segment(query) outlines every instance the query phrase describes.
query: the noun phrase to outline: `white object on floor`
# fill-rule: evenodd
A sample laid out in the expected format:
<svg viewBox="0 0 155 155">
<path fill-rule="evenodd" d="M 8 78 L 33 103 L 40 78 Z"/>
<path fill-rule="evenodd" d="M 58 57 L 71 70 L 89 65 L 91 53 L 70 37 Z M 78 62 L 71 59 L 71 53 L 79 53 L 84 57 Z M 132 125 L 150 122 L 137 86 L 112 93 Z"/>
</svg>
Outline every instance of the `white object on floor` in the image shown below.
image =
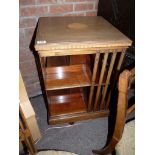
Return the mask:
<svg viewBox="0 0 155 155">
<path fill-rule="evenodd" d="M 52 150 L 48 151 L 41 151 L 36 154 L 37 155 L 79 155 L 77 154 L 76 154 L 68 152 L 62 151 L 57 151 Z"/>
</svg>

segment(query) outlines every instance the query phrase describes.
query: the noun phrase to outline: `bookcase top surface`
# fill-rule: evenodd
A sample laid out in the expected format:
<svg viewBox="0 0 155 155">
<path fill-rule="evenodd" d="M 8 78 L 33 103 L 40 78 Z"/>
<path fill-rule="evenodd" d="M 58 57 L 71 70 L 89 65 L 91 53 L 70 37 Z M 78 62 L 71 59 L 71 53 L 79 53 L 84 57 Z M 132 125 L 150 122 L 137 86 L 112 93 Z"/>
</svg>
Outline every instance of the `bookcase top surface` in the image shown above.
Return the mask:
<svg viewBox="0 0 155 155">
<path fill-rule="evenodd" d="M 35 43 L 35 49 L 38 51 L 48 50 L 63 49 L 67 49 L 78 48 L 76 49 L 85 48 L 89 48 L 98 47 L 96 48 L 105 47 L 118 47 L 123 46 L 127 47 L 131 45 L 132 41 L 129 39 L 112 25 L 108 22 L 102 17 L 96 16 L 98 17 L 42 17 L 39 19 L 36 36 Z"/>
</svg>

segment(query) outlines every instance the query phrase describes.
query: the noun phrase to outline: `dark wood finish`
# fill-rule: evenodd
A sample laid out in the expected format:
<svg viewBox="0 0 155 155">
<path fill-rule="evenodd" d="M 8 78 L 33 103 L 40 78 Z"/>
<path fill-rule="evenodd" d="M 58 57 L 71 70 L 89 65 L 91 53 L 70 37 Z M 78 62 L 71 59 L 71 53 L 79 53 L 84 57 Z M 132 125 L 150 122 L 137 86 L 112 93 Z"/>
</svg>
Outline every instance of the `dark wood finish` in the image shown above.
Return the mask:
<svg viewBox="0 0 155 155">
<path fill-rule="evenodd" d="M 73 93 L 71 94 L 55 96 L 51 96 L 49 97 L 50 101 L 49 106 L 49 112 L 50 116 L 61 115 L 73 114 L 77 113 L 86 112 L 87 110 L 86 105 L 83 99 L 83 95 L 80 93 Z"/>
<path fill-rule="evenodd" d="M 122 72 L 119 77 L 119 81 L 118 88 L 119 92 L 118 99 L 117 110 L 115 126 L 113 134 L 111 140 L 109 142 L 103 149 L 99 150 L 93 150 L 93 153 L 98 154 L 105 155 L 110 153 L 114 150 L 117 143 L 118 143 L 122 136 L 123 131 L 126 120 L 127 112 L 127 105 L 128 107 L 127 98 L 128 91 L 130 80 L 133 78 L 134 74 L 134 70 L 130 71 L 126 70 Z"/>
<path fill-rule="evenodd" d="M 47 62 L 46 66 L 49 67 L 55 67 L 59 66 L 74 65 L 85 64 L 89 64 L 90 59 L 89 55 L 74 55 L 70 56 L 59 56 L 51 57 L 47 57 Z"/>
<path fill-rule="evenodd" d="M 60 56 L 62 57 L 58 56 L 54 56 L 56 57 L 47 57 L 46 67 L 54 67 L 61 66 L 65 66 L 70 64 L 69 56 Z"/>
<path fill-rule="evenodd" d="M 83 64 L 89 64 L 90 59 L 89 55 L 73 55 L 71 56 L 70 57 L 70 65 Z"/>
</svg>

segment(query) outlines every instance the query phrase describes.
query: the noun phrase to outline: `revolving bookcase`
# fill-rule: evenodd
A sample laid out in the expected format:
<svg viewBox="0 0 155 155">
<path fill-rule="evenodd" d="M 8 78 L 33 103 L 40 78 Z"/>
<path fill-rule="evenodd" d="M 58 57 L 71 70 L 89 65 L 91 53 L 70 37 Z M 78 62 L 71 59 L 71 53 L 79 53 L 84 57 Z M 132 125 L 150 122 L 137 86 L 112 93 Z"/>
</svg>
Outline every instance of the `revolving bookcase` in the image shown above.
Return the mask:
<svg viewBox="0 0 155 155">
<path fill-rule="evenodd" d="M 48 105 L 47 107 L 49 124 L 71 123 L 73 122 L 107 116 L 109 112 L 108 109 L 114 84 L 117 80 L 117 77 L 122 64 L 126 49 L 132 44 L 132 41 L 115 28 L 102 17 L 42 17 L 39 19 L 35 42 L 35 49 L 39 56 L 44 86 L 46 94 Z"/>
</svg>

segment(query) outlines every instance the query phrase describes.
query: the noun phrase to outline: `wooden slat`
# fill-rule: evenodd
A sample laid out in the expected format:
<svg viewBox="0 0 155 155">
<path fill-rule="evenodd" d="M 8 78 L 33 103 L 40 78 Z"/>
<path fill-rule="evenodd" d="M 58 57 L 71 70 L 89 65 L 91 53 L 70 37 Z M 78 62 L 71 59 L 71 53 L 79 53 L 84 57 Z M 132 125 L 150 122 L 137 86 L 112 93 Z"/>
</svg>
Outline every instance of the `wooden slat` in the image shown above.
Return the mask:
<svg viewBox="0 0 155 155">
<path fill-rule="evenodd" d="M 40 62 L 42 73 L 44 78 L 46 78 L 45 65 L 46 61 L 46 57 L 40 57 Z"/>
<path fill-rule="evenodd" d="M 19 76 L 19 95 L 20 103 L 20 107 L 23 113 L 23 117 L 24 117 L 28 127 L 29 127 L 31 133 L 34 141 L 35 141 L 41 137 L 40 131 L 35 117 L 35 113 L 33 108 L 29 100 L 26 90 L 23 79 L 22 78 L 21 73 Z"/>
<path fill-rule="evenodd" d="M 94 64 L 93 73 L 91 86 L 90 91 L 88 105 L 88 111 L 90 111 L 92 107 L 91 108 L 92 104 L 91 106 L 92 100 L 92 99 L 94 91 L 94 85 L 95 83 L 97 70 L 99 61 L 100 53 L 96 53 Z"/>
<path fill-rule="evenodd" d="M 104 109 L 104 102 L 108 87 L 108 86 L 110 79 L 113 68 L 117 53 L 115 53 L 117 52 L 113 53 L 111 60 L 111 61 L 108 73 L 105 86 L 102 96 L 100 108 L 103 109 Z"/>
<path fill-rule="evenodd" d="M 23 138 L 25 143 L 26 143 L 27 146 L 30 152 L 30 154 L 35 155 L 36 149 L 34 145 L 34 139 L 29 128 L 29 126 L 26 119 L 24 115 L 24 111 L 23 113 L 22 108 L 19 104 L 19 108 L 20 116 L 21 116 L 19 120 L 20 129 L 24 132 L 25 131 L 26 131 L 29 133 L 25 135 L 23 132 L 22 136 Z"/>
<path fill-rule="evenodd" d="M 66 123 L 80 121 L 92 119 L 103 117 L 107 117 L 109 115 L 109 111 L 107 110 L 108 111 L 104 111 L 100 110 L 102 111 L 91 112 L 87 112 L 76 114 L 69 115 L 65 115 L 65 117 L 60 115 L 61 116 L 51 117 L 49 119 L 49 124 L 53 125 Z"/>
<path fill-rule="evenodd" d="M 125 50 L 122 51 L 122 52 L 118 63 L 116 72 L 114 78 L 112 86 L 109 94 L 105 108 L 108 109 L 110 103 L 111 95 L 113 91 L 118 78 L 121 67 L 124 59 L 125 54 Z"/>
<path fill-rule="evenodd" d="M 42 74 L 41 78 L 40 79 L 41 88 L 44 90 L 45 90 L 45 84 L 46 74 L 46 70 L 47 66 L 46 68 L 47 64 L 47 57 L 39 57 L 40 59 L 40 64 L 41 70 L 40 74 Z M 45 99 L 45 105 L 48 113 L 48 105 L 47 92 L 45 91 L 43 91 L 43 95 Z"/>
<path fill-rule="evenodd" d="M 19 94 L 20 106 L 21 106 L 24 113 L 26 119 L 27 119 L 35 115 L 35 113 L 31 104 L 28 97 L 24 83 L 24 82 L 22 78 L 21 74 L 19 74 Z"/>
<path fill-rule="evenodd" d="M 120 57 L 117 67 L 117 70 L 120 70 L 121 68 L 122 63 L 124 59 L 125 54 L 125 50 L 123 50 Z"/>
<path fill-rule="evenodd" d="M 127 109 L 127 115 L 131 114 L 135 109 L 135 102 L 131 107 Z"/>
<path fill-rule="evenodd" d="M 122 137 L 123 131 L 125 124 L 126 120 L 127 108 L 127 94 L 128 88 L 129 78 L 131 74 L 128 70 L 125 70 L 124 72 L 120 74 L 119 78 L 118 89 L 119 92 L 118 97 L 117 109 L 116 110 L 117 112 L 115 118 L 115 124 L 111 124 L 114 125 L 114 129 L 112 134 L 110 134 L 110 136 L 109 140 L 103 148 L 99 150 L 93 150 L 94 155 L 95 154 L 104 155 L 111 154 L 112 151 L 114 151 L 116 146 L 121 139 Z M 128 140 L 127 138 L 126 140 Z"/>
<path fill-rule="evenodd" d="M 101 88 L 104 75 L 107 62 L 108 57 L 108 53 L 105 53 L 104 57 L 102 61 L 102 67 L 100 75 L 99 84 L 97 90 L 95 102 L 94 107 L 95 112 L 97 109 L 98 111 L 98 101 L 100 93 Z"/>
<path fill-rule="evenodd" d="M 104 52 L 106 49 L 108 53 L 109 51 L 109 53 L 115 51 L 117 49 L 119 50 L 117 51 L 122 51 L 124 49 L 129 48 L 126 46 L 117 46 L 111 47 L 113 46 L 109 47 L 111 46 L 103 48 L 100 47 L 98 48 L 89 48 L 83 49 L 85 48 L 80 49 L 76 48 L 77 49 L 65 49 L 61 50 L 63 49 L 55 50 L 39 50 L 38 52 L 40 57 L 58 56 L 76 55 L 94 54 L 96 54 L 96 51 L 100 51 L 100 53 L 104 53 Z"/>
</svg>

